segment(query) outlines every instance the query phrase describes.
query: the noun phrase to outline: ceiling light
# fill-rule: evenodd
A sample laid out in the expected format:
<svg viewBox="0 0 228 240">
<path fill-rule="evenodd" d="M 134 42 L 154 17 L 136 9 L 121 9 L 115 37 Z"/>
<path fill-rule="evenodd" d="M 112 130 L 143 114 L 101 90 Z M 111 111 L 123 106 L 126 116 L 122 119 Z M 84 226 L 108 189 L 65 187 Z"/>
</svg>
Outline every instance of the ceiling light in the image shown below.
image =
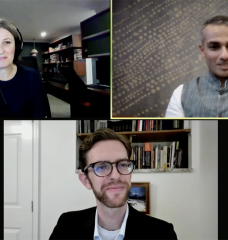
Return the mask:
<svg viewBox="0 0 228 240">
<path fill-rule="evenodd" d="M 42 37 L 46 36 L 46 32 L 42 32 L 41 35 Z"/>
</svg>

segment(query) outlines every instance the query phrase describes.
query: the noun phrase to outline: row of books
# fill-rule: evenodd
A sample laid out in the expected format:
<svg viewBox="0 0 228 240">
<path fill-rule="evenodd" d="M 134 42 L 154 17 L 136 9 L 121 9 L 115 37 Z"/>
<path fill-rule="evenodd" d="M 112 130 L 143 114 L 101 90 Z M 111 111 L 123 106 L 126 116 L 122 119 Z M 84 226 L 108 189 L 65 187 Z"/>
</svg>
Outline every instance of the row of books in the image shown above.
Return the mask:
<svg viewBox="0 0 228 240">
<path fill-rule="evenodd" d="M 77 60 L 82 59 L 82 49 L 75 49 L 74 52 L 74 60 Z"/>
<path fill-rule="evenodd" d="M 179 145 L 179 141 L 175 141 L 177 142 L 172 142 L 168 145 L 166 145 L 162 146 L 161 144 L 157 144 L 153 146 L 152 143 L 146 142 L 143 146 L 135 145 L 132 149 L 132 153 L 131 158 L 134 162 L 134 169 L 162 169 L 167 170 L 165 169 L 184 168 L 188 168 L 188 154 L 187 145 L 181 146 Z"/>
<path fill-rule="evenodd" d="M 133 120 L 132 123 L 132 129 L 136 129 L 133 131 L 150 131 L 165 130 L 182 129 L 184 128 L 184 120 Z M 187 127 L 186 125 L 185 128 Z"/>
<path fill-rule="evenodd" d="M 108 128 L 108 121 L 106 120 L 79 120 L 78 123 L 78 133 L 91 133 L 99 129 L 104 128 Z"/>
<path fill-rule="evenodd" d="M 79 133 L 91 133 L 101 128 L 109 128 L 117 132 L 141 131 L 150 131 L 165 130 L 182 129 L 186 129 L 190 128 L 189 124 L 190 124 L 189 120 L 136 120 L 79 120 Z"/>
</svg>

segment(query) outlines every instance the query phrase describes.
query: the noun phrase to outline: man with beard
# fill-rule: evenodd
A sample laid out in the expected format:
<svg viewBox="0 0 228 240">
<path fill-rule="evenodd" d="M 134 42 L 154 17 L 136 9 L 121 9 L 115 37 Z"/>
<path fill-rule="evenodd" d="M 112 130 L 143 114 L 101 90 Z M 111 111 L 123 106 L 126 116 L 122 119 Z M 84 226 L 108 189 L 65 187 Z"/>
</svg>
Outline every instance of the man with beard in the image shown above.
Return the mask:
<svg viewBox="0 0 228 240">
<path fill-rule="evenodd" d="M 131 186 L 131 179 L 133 168 L 133 163 L 130 159 L 132 150 L 130 141 L 122 136 L 117 134 L 110 129 L 100 129 L 85 138 L 79 150 L 79 158 L 80 166 L 82 170 L 79 174 L 79 178 L 83 185 L 88 189 L 92 189 L 95 196 L 97 206 L 95 207 L 79 211 L 65 213 L 61 215 L 55 228 L 49 239 L 83 239 L 106 240 L 141 239 L 177 239 L 177 237 L 172 224 L 166 222 L 143 214 L 131 207 L 127 202 L 128 197 Z"/>
<path fill-rule="evenodd" d="M 165 117 L 228 117 L 228 86 L 227 82 L 228 78 L 228 16 L 216 16 L 204 22 L 201 32 L 201 44 L 199 47 L 203 58 L 205 58 L 209 70 L 206 75 L 180 85 L 177 89 L 175 89 L 171 98 L 167 109 Z"/>
</svg>

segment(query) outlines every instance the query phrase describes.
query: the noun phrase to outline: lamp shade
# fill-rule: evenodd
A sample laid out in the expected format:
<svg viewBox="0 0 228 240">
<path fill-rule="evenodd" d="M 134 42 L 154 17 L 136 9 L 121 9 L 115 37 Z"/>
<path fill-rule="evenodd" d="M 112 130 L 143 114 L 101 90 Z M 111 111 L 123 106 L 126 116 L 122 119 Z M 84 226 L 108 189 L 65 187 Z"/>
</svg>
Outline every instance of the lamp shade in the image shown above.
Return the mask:
<svg viewBox="0 0 228 240">
<path fill-rule="evenodd" d="M 32 49 L 31 53 L 36 54 L 39 52 L 35 49 Z"/>
<path fill-rule="evenodd" d="M 32 49 L 31 53 L 33 54 L 37 54 L 38 52 L 35 48 L 35 39 L 33 39 L 34 41 L 34 49 Z"/>
</svg>

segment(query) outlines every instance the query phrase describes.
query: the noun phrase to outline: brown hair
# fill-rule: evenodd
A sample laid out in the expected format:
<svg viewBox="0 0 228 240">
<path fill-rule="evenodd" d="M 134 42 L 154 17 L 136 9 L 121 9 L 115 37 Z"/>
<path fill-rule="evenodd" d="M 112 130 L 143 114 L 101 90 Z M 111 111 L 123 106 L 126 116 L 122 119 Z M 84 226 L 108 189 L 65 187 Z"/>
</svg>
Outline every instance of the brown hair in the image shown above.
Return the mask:
<svg viewBox="0 0 228 240">
<path fill-rule="evenodd" d="M 102 141 L 111 140 L 115 140 L 119 141 L 123 144 L 126 149 L 129 160 L 130 159 L 132 151 L 131 143 L 130 142 L 125 136 L 116 134 L 113 130 L 107 128 L 105 129 L 100 129 L 88 135 L 84 140 L 81 145 L 79 149 L 79 164 L 82 171 L 84 170 L 84 169 L 87 165 L 87 161 L 86 156 L 88 151 L 92 148 L 95 143 Z"/>
<path fill-rule="evenodd" d="M 13 23 L 3 18 L 0 18 L 0 28 L 6 29 L 8 31 L 13 35 L 15 42 L 15 52 L 13 62 L 15 64 L 19 64 L 21 60 L 19 57 L 20 53 L 21 53 L 21 49 L 23 46 L 23 41 L 22 37 L 19 32 L 19 31 Z"/>
<path fill-rule="evenodd" d="M 224 25 L 228 26 L 228 16 L 220 15 L 216 16 L 215 16 L 205 21 L 201 29 L 200 36 L 201 34 L 201 41 L 202 47 L 204 43 L 204 39 L 203 30 L 205 29 L 207 25 Z"/>
</svg>

